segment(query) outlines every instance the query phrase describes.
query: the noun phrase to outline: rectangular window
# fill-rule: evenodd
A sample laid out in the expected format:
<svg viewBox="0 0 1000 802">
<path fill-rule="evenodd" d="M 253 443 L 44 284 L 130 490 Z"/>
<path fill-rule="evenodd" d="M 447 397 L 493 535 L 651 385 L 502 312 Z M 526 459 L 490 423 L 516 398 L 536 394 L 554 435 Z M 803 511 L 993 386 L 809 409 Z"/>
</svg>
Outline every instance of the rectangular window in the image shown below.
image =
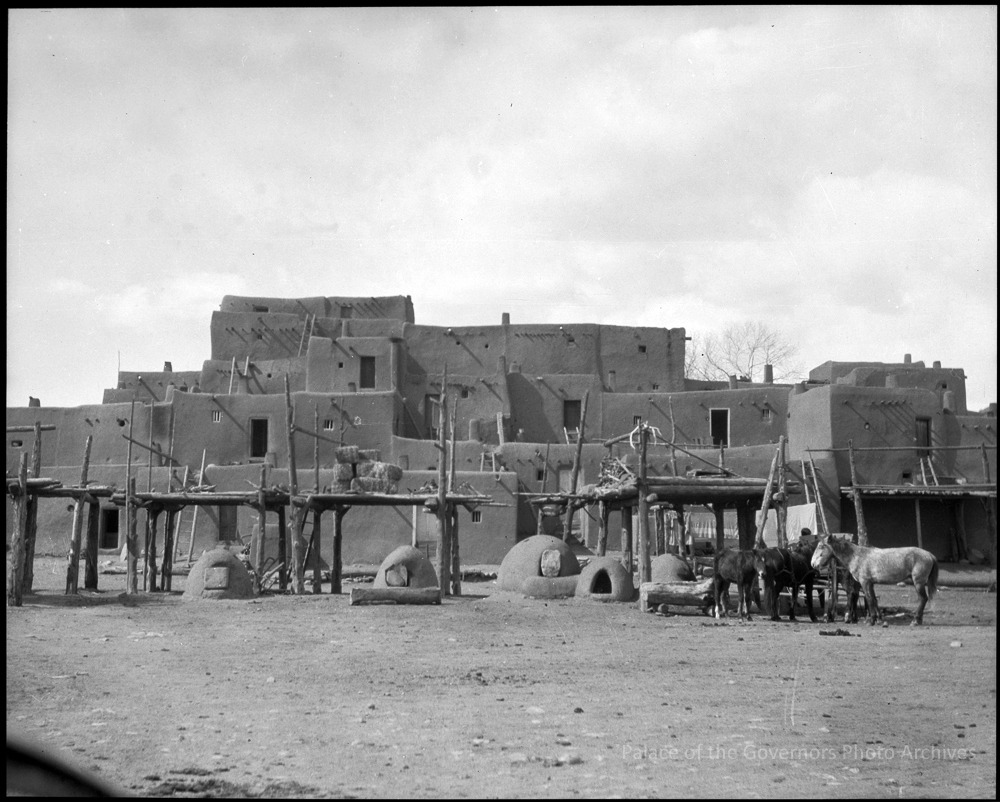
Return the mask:
<svg viewBox="0 0 1000 802">
<path fill-rule="evenodd" d="M 345 319 L 348 318 L 352 318 L 353 314 L 353 308 L 348 305 L 342 305 L 340 308 L 340 317 Z"/>
<path fill-rule="evenodd" d="M 771 422 L 772 418 L 772 410 L 768 407 L 764 407 L 762 410 L 762 420 L 767 423 Z"/>
<path fill-rule="evenodd" d="M 472 523 L 480 524 L 482 521 L 482 514 L 481 510 L 476 509 L 471 512 L 471 517 Z"/>
<path fill-rule="evenodd" d="M 710 435 L 714 446 L 728 446 L 730 441 L 729 422 L 729 408 L 723 409 L 710 409 Z"/>
<path fill-rule="evenodd" d="M 335 430 L 335 421 L 332 419 L 324 419 L 323 424 L 323 430 L 330 431 Z"/>
<path fill-rule="evenodd" d="M 211 419 L 213 423 L 220 423 L 222 419 L 222 415 L 221 410 L 213 410 L 211 415 Z"/>
<path fill-rule="evenodd" d="M 438 438 L 438 428 L 437 430 L 439 394 L 426 394 L 424 401 L 424 425 L 430 439 L 435 440 Z"/>
<path fill-rule="evenodd" d="M 540 468 L 536 470 L 536 481 L 542 481 L 545 477 L 544 468 Z"/>
<path fill-rule="evenodd" d="M 270 309 L 266 306 L 258 305 L 253 305 L 253 311 L 259 313 L 268 313 Z"/>
<path fill-rule="evenodd" d="M 376 386 L 375 361 L 375 357 L 368 357 L 362 356 L 360 363 L 360 389 L 374 389 Z"/>
<path fill-rule="evenodd" d="M 581 419 L 581 400 L 565 400 L 563 403 L 563 426 L 568 431 L 575 431 L 580 427 Z"/>
<path fill-rule="evenodd" d="M 923 458 L 929 457 L 931 453 L 929 449 L 931 442 L 931 420 L 928 418 L 916 418 L 915 422 L 916 426 L 915 433 L 915 442 L 918 447 L 918 457 Z"/>
<path fill-rule="evenodd" d="M 19 448 L 23 447 L 23 441 L 19 439 L 14 439 L 16 440 L 11 440 L 11 447 L 15 448 Z"/>
<path fill-rule="evenodd" d="M 639 345 L 638 348 L 638 352 L 641 354 L 646 354 L 648 348 L 644 345 Z"/>
<path fill-rule="evenodd" d="M 250 419 L 250 458 L 264 458 L 268 450 L 268 419 Z"/>
<path fill-rule="evenodd" d="M 640 415 L 635 415 L 637 416 L 633 416 L 633 427 L 635 427 L 639 426 L 642 422 L 642 416 Z"/>
</svg>

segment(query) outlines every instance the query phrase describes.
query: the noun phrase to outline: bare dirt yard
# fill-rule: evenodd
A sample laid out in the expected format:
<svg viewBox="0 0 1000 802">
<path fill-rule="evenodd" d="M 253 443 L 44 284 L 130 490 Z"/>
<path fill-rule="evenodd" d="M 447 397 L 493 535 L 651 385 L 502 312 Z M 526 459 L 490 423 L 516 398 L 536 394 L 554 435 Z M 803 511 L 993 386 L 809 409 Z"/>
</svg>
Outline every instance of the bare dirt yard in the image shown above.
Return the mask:
<svg viewBox="0 0 1000 802">
<path fill-rule="evenodd" d="M 695 612 L 665 616 L 640 613 L 637 605 L 575 600 L 541 601 L 496 591 L 490 581 L 464 583 L 465 596 L 434 606 L 349 606 L 349 583 L 343 595 L 269 595 L 249 601 L 183 601 L 183 578 L 174 578 L 174 592 L 123 597 L 124 575 L 101 574 L 99 591 L 64 597 L 65 562 L 49 558 L 36 561 L 35 589 L 21 608 L 7 608 L 7 732 L 49 755 L 91 772 L 131 796 L 322 797 L 404 797 L 996 798 L 996 595 L 979 589 L 943 588 L 927 608 L 924 627 L 909 627 L 913 588 L 881 587 L 880 599 L 890 616 L 888 627 L 765 620 L 716 622 Z"/>
</svg>

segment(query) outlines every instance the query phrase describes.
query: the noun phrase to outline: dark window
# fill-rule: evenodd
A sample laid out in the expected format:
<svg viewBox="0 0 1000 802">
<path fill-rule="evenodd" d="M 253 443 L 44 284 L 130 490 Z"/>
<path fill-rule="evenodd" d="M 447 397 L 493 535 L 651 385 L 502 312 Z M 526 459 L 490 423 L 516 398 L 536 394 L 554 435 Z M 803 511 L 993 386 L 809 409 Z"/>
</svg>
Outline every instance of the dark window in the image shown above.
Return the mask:
<svg viewBox="0 0 1000 802">
<path fill-rule="evenodd" d="M 647 347 L 644 345 L 638 345 L 638 350 L 640 354 L 645 354 L 647 351 Z"/>
<path fill-rule="evenodd" d="M 19 448 L 23 447 L 23 441 L 19 439 L 16 439 L 11 441 L 11 447 L 15 448 Z"/>
<path fill-rule="evenodd" d="M 267 306 L 255 305 L 253 307 L 253 311 L 259 313 L 268 313 L 269 309 Z"/>
<path fill-rule="evenodd" d="M 729 409 L 710 409 L 710 433 L 712 440 L 714 446 L 729 446 Z"/>
<path fill-rule="evenodd" d="M 545 477 L 544 469 L 540 469 L 542 468 L 536 470 L 536 480 L 538 481 L 542 481 Z"/>
<path fill-rule="evenodd" d="M 107 508 L 100 511 L 101 516 L 100 523 L 99 548 L 104 549 L 112 549 L 117 548 L 119 540 L 119 510 L 116 508 Z"/>
<path fill-rule="evenodd" d="M 576 430 L 580 427 L 581 419 L 581 400 L 565 400 L 563 403 L 563 425 L 566 430 Z"/>
<path fill-rule="evenodd" d="M 353 314 L 353 308 L 350 306 L 340 306 L 340 318 L 352 318 Z"/>
<path fill-rule="evenodd" d="M 633 416 L 633 427 L 639 426 L 642 422 L 642 416 L 640 415 L 635 415 L 637 416 Z"/>
<path fill-rule="evenodd" d="M 435 394 L 426 394 L 424 402 L 424 423 L 430 439 L 437 439 L 438 435 L 438 430 L 437 425 L 439 415 L 438 411 L 439 395 Z"/>
<path fill-rule="evenodd" d="M 268 419 L 250 419 L 250 458 L 261 458 L 265 457 L 268 449 Z"/>
<path fill-rule="evenodd" d="M 471 513 L 471 517 L 472 523 L 477 523 L 477 524 L 482 522 L 482 514 L 481 510 L 473 510 Z"/>
<path fill-rule="evenodd" d="M 915 442 L 918 447 L 918 457 L 923 458 L 930 456 L 931 434 L 931 420 L 928 418 L 917 418 L 915 421 L 916 426 L 915 433 Z"/>
<path fill-rule="evenodd" d="M 360 388 L 365 389 L 365 388 L 374 389 L 376 385 L 375 370 L 375 358 L 362 356 L 360 363 Z"/>
</svg>

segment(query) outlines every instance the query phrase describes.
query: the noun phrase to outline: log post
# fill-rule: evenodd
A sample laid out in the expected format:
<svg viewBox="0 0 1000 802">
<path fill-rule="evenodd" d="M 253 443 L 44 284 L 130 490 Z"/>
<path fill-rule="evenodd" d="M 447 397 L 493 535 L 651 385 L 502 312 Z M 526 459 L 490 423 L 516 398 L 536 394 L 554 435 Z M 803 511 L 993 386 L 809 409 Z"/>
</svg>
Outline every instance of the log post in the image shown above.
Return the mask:
<svg viewBox="0 0 1000 802">
<path fill-rule="evenodd" d="M 754 548 L 755 532 L 754 511 L 755 509 L 751 502 L 744 502 L 737 503 L 737 519 L 740 550 L 748 550 Z"/>
<path fill-rule="evenodd" d="M 171 558 L 172 562 L 176 560 L 178 556 L 180 533 L 180 527 L 183 515 L 182 509 L 176 518 L 176 526 L 173 535 L 174 550 Z M 190 471 L 190 467 L 186 464 L 182 481 L 182 490 L 186 490 L 189 478 Z"/>
<path fill-rule="evenodd" d="M 768 477 L 760 510 L 760 517 L 756 527 L 755 548 L 765 548 L 764 533 L 768 513 L 770 508 L 779 457 L 781 450 L 781 446 L 779 442 L 779 448 L 775 453 L 770 466 Z M 783 435 L 780 442 L 783 443 L 784 437 Z"/>
<path fill-rule="evenodd" d="M 830 530 L 827 522 L 816 466 L 811 454 L 808 455 L 809 463 L 814 492 L 814 496 L 818 514 L 818 522 L 821 528 L 821 534 L 826 535 L 830 535 Z"/>
<path fill-rule="evenodd" d="M 22 607 L 25 566 L 25 549 L 26 539 L 25 535 L 26 513 L 28 502 L 27 480 L 28 476 L 28 453 L 21 453 L 18 477 L 18 493 L 14 501 L 14 527 L 8 560 L 7 583 L 7 606 Z"/>
<path fill-rule="evenodd" d="M 286 517 L 286 507 L 283 505 L 277 508 L 279 533 L 278 540 L 279 580 L 279 590 L 283 592 L 287 591 L 289 574 L 288 570 L 287 557 L 288 550 L 287 545 L 288 535 Z"/>
<path fill-rule="evenodd" d="M 37 536 L 38 498 L 37 494 L 31 494 L 28 498 L 26 511 L 24 552 L 25 562 L 23 584 L 25 593 L 31 593 L 33 588 L 33 567 Z M 36 421 L 33 428 L 34 436 L 31 459 L 30 474 L 33 478 L 39 478 L 41 474 L 41 467 L 42 427 L 40 421 Z"/>
<path fill-rule="evenodd" d="M 161 579 L 160 584 L 161 590 L 168 592 L 172 590 L 172 573 L 174 546 L 173 540 L 174 536 L 175 520 L 178 514 L 178 509 L 172 508 L 166 510 L 164 522 L 164 543 L 161 570 Z"/>
<path fill-rule="evenodd" d="M 450 522 L 451 528 L 450 538 L 451 544 L 451 593 L 455 596 L 462 596 L 460 556 L 459 545 L 459 508 L 457 504 L 451 503 L 451 518 Z"/>
<path fill-rule="evenodd" d="M 621 508 L 621 538 L 622 560 L 623 567 L 631 574 L 634 570 L 633 557 L 633 528 L 631 507 L 623 505 Z"/>
<path fill-rule="evenodd" d="M 446 502 L 447 490 L 447 420 L 447 366 L 445 366 L 442 381 L 442 390 L 439 401 L 438 449 L 439 449 L 436 514 L 438 527 L 438 550 L 437 559 L 438 577 L 442 596 L 451 595 L 451 548 L 449 519 L 450 515 Z"/>
<path fill-rule="evenodd" d="M 84 557 L 85 570 L 84 581 L 85 588 L 89 590 L 96 590 L 98 586 L 98 569 L 99 553 L 100 521 L 101 509 L 98 501 L 94 500 L 88 504 L 88 519 L 87 532 L 85 540 Z"/>
<path fill-rule="evenodd" d="M 674 506 L 676 517 L 676 549 L 674 553 L 683 556 L 688 556 L 687 529 L 687 525 L 685 517 L 684 506 L 680 504 Z"/>
<path fill-rule="evenodd" d="M 197 522 L 200 505 L 195 505 L 192 521 L 187 559 L 187 564 L 190 566 L 192 562 L 196 531 Z M 207 450 L 203 450 L 203 454 L 198 481 L 200 485 L 206 484 L 205 471 Z"/>
<path fill-rule="evenodd" d="M 671 426 L 671 441 L 670 445 L 671 465 L 672 476 L 678 476 L 677 466 L 676 451 L 674 444 L 676 441 L 676 427 L 674 413 L 672 405 L 672 395 L 668 395 L 668 407 Z"/>
<path fill-rule="evenodd" d="M 920 501 L 919 498 L 915 498 L 914 501 L 915 519 L 916 523 L 917 547 L 919 548 L 923 548 L 923 540 Z"/>
<path fill-rule="evenodd" d="M 128 491 L 126 497 L 126 540 L 127 594 L 138 594 L 138 558 L 139 552 L 137 526 L 137 505 L 135 497 L 136 489 L 136 482 L 135 477 L 130 477 L 128 481 Z"/>
<path fill-rule="evenodd" d="M 314 432 L 317 436 L 314 436 L 313 460 L 314 464 L 314 492 L 319 493 L 321 489 L 320 484 L 319 446 L 320 442 L 318 435 L 319 431 L 319 413 L 317 404 L 314 409 Z"/>
<path fill-rule="evenodd" d="M 853 444 L 853 440 L 849 439 L 848 442 L 849 462 L 851 475 L 852 491 L 852 498 L 856 513 L 858 545 L 868 547 L 868 535 L 863 512 L 861 492 L 858 488 L 858 479 L 855 462 Z M 918 540 L 920 536 L 918 531 Z"/>
<path fill-rule="evenodd" d="M 266 529 L 266 498 L 265 491 L 267 467 L 266 463 L 261 466 L 260 484 L 258 490 L 257 504 L 258 518 L 258 536 L 253 564 L 254 564 L 253 589 L 258 595 L 262 590 L 262 584 L 264 568 Z"/>
<path fill-rule="evenodd" d="M 787 534 L 787 486 L 786 439 L 782 435 L 779 440 L 778 489 L 778 498 L 775 503 L 777 523 L 777 539 L 779 547 L 786 548 L 788 539 Z"/>
<path fill-rule="evenodd" d="M 654 553 L 658 556 L 665 553 L 665 535 L 664 508 L 658 505 L 654 510 L 655 540 Z"/>
<path fill-rule="evenodd" d="M 305 520 L 305 508 L 297 506 L 293 502 L 294 497 L 298 495 L 297 470 L 294 439 L 295 428 L 294 419 L 294 411 L 291 400 L 289 376 L 286 372 L 285 377 L 286 427 L 288 451 L 289 481 L 291 512 L 293 580 L 293 590 L 296 595 L 302 595 L 305 591 L 304 568 L 304 553 L 303 532 Z"/>
<path fill-rule="evenodd" d="M 982 500 L 986 514 L 987 520 L 987 528 L 990 541 L 990 561 L 993 568 L 997 568 L 997 526 L 995 509 L 996 501 L 990 498 L 983 498 Z M 985 444 L 981 444 L 981 455 L 984 477 L 984 483 L 988 485 L 991 484 L 991 472 L 987 452 Z"/>
<path fill-rule="evenodd" d="M 649 582 L 651 577 L 651 570 L 649 524 L 649 504 L 647 498 L 648 491 L 647 478 L 647 465 L 649 430 L 647 423 L 643 421 L 640 425 L 639 440 L 640 438 L 639 473 L 637 478 L 638 494 L 638 566 L 640 583 Z"/>
<path fill-rule="evenodd" d="M 322 594 L 322 579 L 321 538 L 321 522 L 322 509 L 317 506 L 313 510 L 312 551 L 313 570 L 312 577 L 312 589 L 314 594 Z"/>
<path fill-rule="evenodd" d="M 724 510 L 724 505 L 719 504 L 712 505 L 715 518 L 716 529 L 715 550 L 717 554 L 725 548 L 725 533 Z"/>
<path fill-rule="evenodd" d="M 75 501 L 66 580 L 65 594 L 72 595 L 78 592 L 79 571 L 82 531 L 85 514 L 86 501 L 82 493 Z M 85 487 L 88 479 L 90 456 L 93 440 L 93 435 L 87 437 L 81 473 L 81 487 Z"/>
<path fill-rule="evenodd" d="M 342 521 L 349 508 L 342 506 L 336 506 L 334 509 L 334 530 L 333 551 L 331 569 L 331 594 L 340 594 L 342 590 Z"/>
<path fill-rule="evenodd" d="M 163 509 L 158 506 L 151 506 L 146 509 L 147 514 L 146 521 L 146 544 L 147 542 L 144 578 L 144 589 L 148 581 L 148 591 L 157 592 L 157 534 L 156 527 L 159 516 Z"/>
<path fill-rule="evenodd" d="M 608 504 L 604 501 L 598 502 L 599 516 L 599 527 L 597 547 L 597 555 L 602 557 L 606 555 L 609 518 L 610 512 Z"/>
<path fill-rule="evenodd" d="M 545 494 L 549 467 L 549 462 L 550 444 L 547 442 L 544 461 L 540 492 Z M 537 515 L 536 534 L 540 535 L 543 534 L 543 505 L 537 505 Z"/>
<path fill-rule="evenodd" d="M 582 401 L 581 417 L 575 453 L 571 473 L 570 493 L 576 493 L 581 461 L 589 396 L 589 391 L 586 391 Z M 563 538 L 564 542 L 568 542 L 572 536 L 572 524 L 575 510 L 572 503 L 568 503 Z"/>
</svg>

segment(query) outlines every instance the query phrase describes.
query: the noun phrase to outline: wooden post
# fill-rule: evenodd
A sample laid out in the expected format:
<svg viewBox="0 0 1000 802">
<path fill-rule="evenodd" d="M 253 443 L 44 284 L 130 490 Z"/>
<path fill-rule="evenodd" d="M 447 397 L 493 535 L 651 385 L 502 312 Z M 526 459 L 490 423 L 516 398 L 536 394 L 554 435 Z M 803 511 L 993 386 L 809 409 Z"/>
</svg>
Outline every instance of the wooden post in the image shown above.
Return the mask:
<svg viewBox="0 0 1000 802">
<path fill-rule="evenodd" d="M 129 477 L 128 492 L 126 496 L 126 540 L 127 562 L 127 594 L 138 594 L 138 554 L 139 556 L 137 525 L 137 506 L 135 498 L 136 488 L 136 482 L 135 477 Z"/>
<path fill-rule="evenodd" d="M 765 548 L 764 533 L 768 513 L 770 508 L 779 457 L 781 450 L 781 444 L 785 440 L 783 435 L 778 448 L 775 453 L 770 466 L 767 482 L 760 510 L 760 518 L 757 524 L 756 529 L 755 548 Z"/>
<path fill-rule="evenodd" d="M 780 436 L 779 443 L 778 488 L 779 500 L 775 503 L 777 523 L 777 540 L 779 548 L 785 548 L 788 542 L 787 531 L 787 486 L 786 441 L 785 436 Z"/>
<path fill-rule="evenodd" d="M 965 499 L 960 499 L 953 507 L 956 527 L 955 531 L 958 555 L 957 556 L 958 560 L 969 559 L 968 550 L 967 532 L 965 525 Z"/>
<path fill-rule="evenodd" d="M 148 581 L 148 591 L 157 592 L 157 533 L 156 529 L 157 521 L 162 509 L 158 507 L 146 507 L 147 516 L 146 520 L 147 530 L 147 542 L 144 583 Z"/>
<path fill-rule="evenodd" d="M 805 459 L 801 459 L 800 462 L 803 480 L 804 490 L 807 504 L 812 503 L 814 499 L 810 485 L 809 476 L 807 472 L 806 463 Z"/>
<path fill-rule="evenodd" d="M 195 505 L 191 527 L 189 546 L 187 557 L 187 564 L 190 566 L 193 556 L 194 545 L 196 533 L 196 527 L 200 505 Z M 201 467 L 198 480 L 200 485 L 206 483 L 205 475 L 205 471 L 207 450 L 203 450 L 203 455 L 201 463 Z"/>
<path fill-rule="evenodd" d="M 331 594 L 338 594 L 342 593 L 342 521 L 349 508 L 342 506 L 336 506 L 334 509 L 334 521 L 335 525 L 333 547 L 333 551 L 331 569 Z"/>
<path fill-rule="evenodd" d="M 858 479 L 856 470 L 853 446 L 853 440 L 849 439 L 848 443 L 849 459 L 852 487 L 852 498 L 855 508 L 856 513 L 858 544 L 865 547 L 868 547 L 868 535 L 863 512 L 861 492 L 858 489 Z M 920 535 L 918 531 L 918 540 L 920 539 Z"/>
<path fill-rule="evenodd" d="M 411 547 L 418 548 L 418 515 L 421 509 L 414 505 L 411 509 Z"/>
<path fill-rule="evenodd" d="M 914 498 L 915 518 L 916 524 L 917 546 L 919 548 L 923 548 L 922 522 L 921 517 L 920 502 L 919 498 Z"/>
<path fill-rule="evenodd" d="M 737 518 L 739 542 L 739 550 L 745 550 L 752 549 L 754 546 L 755 534 L 754 507 L 751 502 L 739 502 L 737 505 Z"/>
<path fill-rule="evenodd" d="M 234 355 L 231 364 L 231 374 L 229 387 L 227 395 L 232 395 L 233 386 L 236 372 L 236 359 Z"/>
<path fill-rule="evenodd" d="M 987 518 L 987 528 L 990 541 L 990 561 L 993 568 L 997 568 L 997 528 L 995 508 L 996 503 L 994 499 L 988 498 L 982 499 Z M 989 461 L 985 444 L 981 444 L 981 455 L 984 477 L 984 483 L 988 485 L 992 483 Z"/>
<path fill-rule="evenodd" d="M 571 471 L 570 493 L 576 493 L 583 445 L 589 396 L 589 391 L 586 391 L 582 401 L 581 418 L 573 465 Z M 572 536 L 572 524 L 575 510 L 571 500 L 567 504 L 565 527 L 563 538 L 564 542 L 568 542 Z"/>
<path fill-rule="evenodd" d="M 183 508 L 176 517 L 176 525 L 173 536 L 174 549 L 171 556 L 171 563 L 177 559 L 179 547 L 180 527 L 183 515 Z M 186 490 L 189 477 L 190 469 L 186 464 L 182 481 L 182 491 Z"/>
<path fill-rule="evenodd" d="M 550 444 L 546 443 L 546 448 L 540 492 L 545 494 L 549 467 L 549 462 Z M 536 534 L 543 534 L 543 505 L 537 505 L 537 513 Z"/>
<path fill-rule="evenodd" d="M 79 566 L 81 550 L 81 541 L 86 502 L 82 494 L 75 502 L 68 561 L 65 594 L 69 595 L 78 593 Z M 93 441 L 93 435 L 87 437 L 81 473 L 81 487 L 85 487 L 87 483 L 91 450 Z"/>
<path fill-rule="evenodd" d="M 101 511 L 99 502 L 95 500 L 88 504 L 88 521 L 84 552 L 84 561 L 85 569 L 84 580 L 85 588 L 89 590 L 96 590 L 98 586 L 98 570 L 100 526 L 100 515 Z"/>
<path fill-rule="evenodd" d="M 175 521 L 178 514 L 178 509 L 174 508 L 166 509 L 164 524 L 164 542 L 160 586 L 163 591 L 171 591 L 172 587 L 172 571 L 174 547 L 173 539 L 174 535 Z"/>
<path fill-rule="evenodd" d="M 451 595 L 451 548 L 449 519 L 451 515 L 446 503 L 447 485 L 447 366 L 445 366 L 442 382 L 442 390 L 439 401 L 439 429 L 438 446 L 439 450 L 438 471 L 437 506 L 435 511 L 438 525 L 438 544 L 437 565 L 439 582 L 442 596 Z"/>
<path fill-rule="evenodd" d="M 279 580 L 279 590 L 283 592 L 287 590 L 289 577 L 287 558 L 287 538 L 286 507 L 283 505 L 277 508 L 279 533 L 278 540 Z"/>
<path fill-rule="evenodd" d="M 30 494 L 27 501 L 25 524 L 25 538 L 24 550 L 25 562 L 23 582 L 24 592 L 31 593 L 33 588 L 33 566 L 37 535 L 38 503 L 38 495 Z M 34 440 L 31 457 L 30 476 L 38 479 L 41 474 L 41 435 L 42 429 L 40 421 L 36 421 L 33 428 L 34 434 Z"/>
<path fill-rule="evenodd" d="M 685 516 L 684 506 L 680 504 L 674 506 L 676 517 L 676 549 L 675 553 L 683 556 L 687 556 L 688 548 L 687 526 Z"/>
<path fill-rule="evenodd" d="M 677 468 L 676 451 L 674 444 L 676 441 L 676 427 L 672 403 L 672 395 L 668 395 L 668 407 L 671 426 L 671 442 L 670 447 L 672 476 L 678 476 Z"/>
<path fill-rule="evenodd" d="M 321 555 L 321 518 L 322 512 L 321 508 L 317 506 L 313 510 L 312 551 L 313 566 L 312 583 L 312 589 L 314 594 L 321 594 L 322 590 Z"/>
<path fill-rule="evenodd" d="M 725 536 L 724 507 L 721 503 L 712 505 L 715 518 L 716 529 L 715 550 L 717 554 L 725 548 Z"/>
<path fill-rule="evenodd" d="M 285 373 L 286 426 L 288 450 L 289 480 L 291 512 L 293 579 L 293 590 L 296 595 L 302 595 L 305 591 L 304 568 L 304 554 L 303 531 L 305 519 L 305 508 L 293 504 L 292 499 L 298 495 L 297 472 L 294 438 L 295 427 L 294 420 L 294 412 L 291 401 L 289 375 Z"/>
<path fill-rule="evenodd" d="M 451 593 L 455 596 L 462 596 L 460 555 L 459 548 L 459 509 L 457 504 L 451 504 L 451 519 L 450 523 L 451 527 L 450 539 L 451 543 Z"/>
<path fill-rule="evenodd" d="M 261 466 L 260 484 L 258 490 L 257 506 L 258 516 L 258 536 L 253 563 L 254 567 L 253 588 L 255 593 L 261 593 L 264 567 L 266 532 L 266 497 L 265 493 L 267 465 L 266 463 Z"/>
<path fill-rule="evenodd" d="M 647 465 L 649 430 L 648 424 L 644 421 L 640 425 L 639 437 L 640 441 L 639 472 L 637 479 L 638 493 L 638 559 L 639 579 L 640 583 L 649 582 L 651 578 L 651 570 L 649 524 L 649 504 L 647 500 L 648 489 L 647 480 Z"/>
<path fill-rule="evenodd" d="M 811 454 L 808 456 L 814 491 L 814 496 L 818 514 L 818 522 L 821 528 L 821 534 L 826 535 L 830 535 L 830 530 L 827 521 L 817 472 L 815 464 Z"/>
<path fill-rule="evenodd" d="M 314 462 L 314 486 L 316 494 L 320 492 L 319 444 L 320 440 L 318 436 L 319 430 L 319 420 L 318 403 L 314 409 L 314 432 L 317 436 L 314 436 L 313 460 Z"/>
<path fill-rule="evenodd" d="M 605 501 L 598 502 L 599 516 L 599 529 L 597 547 L 597 556 L 602 557 L 606 555 L 609 517 L 610 511 L 608 505 Z"/>
<path fill-rule="evenodd" d="M 633 533 L 632 514 L 631 507 L 623 505 L 621 508 L 621 547 L 623 555 L 622 560 L 623 566 L 630 575 L 633 571 Z"/>
<path fill-rule="evenodd" d="M 654 551 L 657 556 L 661 555 L 665 553 L 665 535 L 664 508 L 661 506 L 657 506 L 654 511 L 655 535 L 655 546 Z"/>
<path fill-rule="evenodd" d="M 28 453 L 21 453 L 18 477 L 18 494 L 14 501 L 14 528 L 8 561 L 7 582 L 7 606 L 22 606 L 23 600 L 25 561 L 25 535 L 26 513 L 28 502 Z"/>
</svg>

